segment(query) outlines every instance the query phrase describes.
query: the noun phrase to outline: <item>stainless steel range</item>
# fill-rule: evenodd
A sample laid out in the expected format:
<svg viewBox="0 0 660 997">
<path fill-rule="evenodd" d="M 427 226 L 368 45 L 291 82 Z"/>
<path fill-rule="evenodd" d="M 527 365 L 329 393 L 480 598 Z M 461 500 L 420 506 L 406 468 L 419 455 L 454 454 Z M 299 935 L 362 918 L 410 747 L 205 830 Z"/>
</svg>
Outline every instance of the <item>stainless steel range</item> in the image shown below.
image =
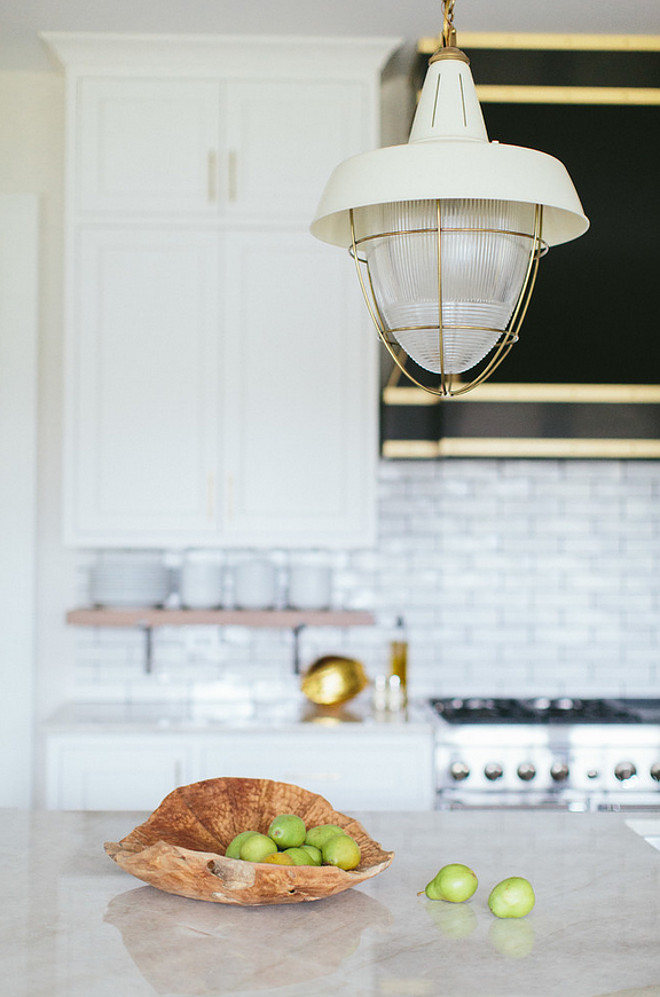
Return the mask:
<svg viewBox="0 0 660 997">
<path fill-rule="evenodd" d="M 576 699 L 568 698 L 550 699 L 447 698 L 429 701 L 439 724 L 436 740 L 437 808 L 498 807 L 539 807 L 578 810 L 660 808 L 660 699 Z"/>
</svg>

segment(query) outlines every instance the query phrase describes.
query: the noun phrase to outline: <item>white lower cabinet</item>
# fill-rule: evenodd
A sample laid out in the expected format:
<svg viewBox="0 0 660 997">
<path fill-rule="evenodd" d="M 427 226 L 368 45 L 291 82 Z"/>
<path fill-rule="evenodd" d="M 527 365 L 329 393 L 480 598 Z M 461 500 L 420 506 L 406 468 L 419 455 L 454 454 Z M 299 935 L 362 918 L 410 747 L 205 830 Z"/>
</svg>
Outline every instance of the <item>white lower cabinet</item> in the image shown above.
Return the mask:
<svg viewBox="0 0 660 997">
<path fill-rule="evenodd" d="M 129 735 L 121 733 L 94 734 L 58 733 L 46 737 L 46 809 L 113 810 L 152 810 L 177 786 L 203 779 L 221 777 L 267 778 L 292 783 L 324 796 L 337 810 L 426 810 L 434 807 L 433 734 L 423 729 L 388 731 L 305 728 L 298 730 L 261 730 L 239 729 L 211 735 L 194 733 Z"/>
<path fill-rule="evenodd" d="M 322 795 L 336 808 L 350 810 L 429 809 L 433 807 L 433 755 L 431 734 L 398 731 L 390 735 L 372 730 L 354 732 L 320 728 L 288 733 L 237 731 L 229 738 L 205 742 L 201 761 L 203 777 L 230 776 L 267 778 L 292 783 Z"/>
<path fill-rule="evenodd" d="M 46 808 L 69 810 L 154 810 L 171 790 L 194 779 L 196 749 L 186 738 L 143 735 L 108 734 L 62 734 L 48 736 L 46 756 Z"/>
</svg>

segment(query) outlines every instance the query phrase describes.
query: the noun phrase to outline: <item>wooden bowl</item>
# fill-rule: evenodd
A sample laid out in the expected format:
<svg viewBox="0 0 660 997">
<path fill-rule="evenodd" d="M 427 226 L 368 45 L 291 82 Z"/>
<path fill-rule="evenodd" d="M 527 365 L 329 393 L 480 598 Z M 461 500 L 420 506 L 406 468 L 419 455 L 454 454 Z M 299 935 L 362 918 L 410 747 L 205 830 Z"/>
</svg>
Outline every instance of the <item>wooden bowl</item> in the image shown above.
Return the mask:
<svg viewBox="0 0 660 997">
<path fill-rule="evenodd" d="M 259 779 L 216 778 L 181 787 L 170 793 L 148 819 L 118 843 L 105 842 L 105 851 L 121 868 L 158 889 L 191 898 L 229 904 L 262 905 L 316 900 L 339 893 L 379 874 L 391 864 L 395 852 L 384 851 L 367 833 L 360 823 L 334 810 L 323 797 L 291 784 Z M 225 851 L 232 838 L 242 830 L 252 829 L 266 833 L 272 819 L 280 813 L 297 813 L 309 827 L 326 823 L 336 824 L 357 840 L 362 853 L 360 866 L 348 872 L 332 866 L 280 866 L 267 863 L 254 863 L 225 857 Z"/>
</svg>

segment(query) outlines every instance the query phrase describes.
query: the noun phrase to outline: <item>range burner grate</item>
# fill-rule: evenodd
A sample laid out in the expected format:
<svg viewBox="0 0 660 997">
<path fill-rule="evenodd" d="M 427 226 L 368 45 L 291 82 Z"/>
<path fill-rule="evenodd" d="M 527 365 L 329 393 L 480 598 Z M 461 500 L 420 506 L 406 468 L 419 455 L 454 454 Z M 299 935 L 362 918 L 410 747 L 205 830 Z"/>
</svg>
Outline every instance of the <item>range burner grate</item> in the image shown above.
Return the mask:
<svg viewBox="0 0 660 997">
<path fill-rule="evenodd" d="M 641 716 L 633 707 L 620 700 L 606 699 L 579 699 L 564 697 L 554 699 L 539 697 L 534 699 L 492 698 L 447 698 L 431 699 L 430 703 L 435 712 L 450 724 L 605 724 L 614 723 L 633 724 L 642 722 Z"/>
</svg>

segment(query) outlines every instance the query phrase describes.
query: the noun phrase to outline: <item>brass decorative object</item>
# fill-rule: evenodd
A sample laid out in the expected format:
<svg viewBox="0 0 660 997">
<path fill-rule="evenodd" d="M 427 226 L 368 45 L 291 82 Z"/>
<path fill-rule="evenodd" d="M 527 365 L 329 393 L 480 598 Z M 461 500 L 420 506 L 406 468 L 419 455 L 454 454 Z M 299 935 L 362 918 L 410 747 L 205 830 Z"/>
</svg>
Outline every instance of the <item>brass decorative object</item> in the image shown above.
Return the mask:
<svg viewBox="0 0 660 997">
<path fill-rule="evenodd" d="M 365 689 L 368 684 L 368 679 L 360 662 L 354 659 L 340 656 L 324 656 L 313 663 L 303 677 L 301 684 L 302 691 L 313 703 L 323 706 L 334 706 L 348 701 Z"/>
<path fill-rule="evenodd" d="M 160 890 L 190 898 L 234 905 L 265 905 L 316 900 L 342 892 L 384 871 L 392 862 L 395 853 L 383 849 L 366 831 L 359 822 L 335 810 L 324 797 L 291 784 L 262 779 L 216 778 L 177 788 L 167 796 L 149 818 L 119 842 L 105 842 L 105 852 L 125 871 Z M 331 866 L 282 866 L 227 858 L 224 853 L 232 838 L 242 830 L 252 829 L 266 833 L 272 819 L 280 813 L 297 813 L 309 827 L 326 823 L 335 823 L 358 841 L 362 855 L 357 869 L 347 871 Z"/>
</svg>

